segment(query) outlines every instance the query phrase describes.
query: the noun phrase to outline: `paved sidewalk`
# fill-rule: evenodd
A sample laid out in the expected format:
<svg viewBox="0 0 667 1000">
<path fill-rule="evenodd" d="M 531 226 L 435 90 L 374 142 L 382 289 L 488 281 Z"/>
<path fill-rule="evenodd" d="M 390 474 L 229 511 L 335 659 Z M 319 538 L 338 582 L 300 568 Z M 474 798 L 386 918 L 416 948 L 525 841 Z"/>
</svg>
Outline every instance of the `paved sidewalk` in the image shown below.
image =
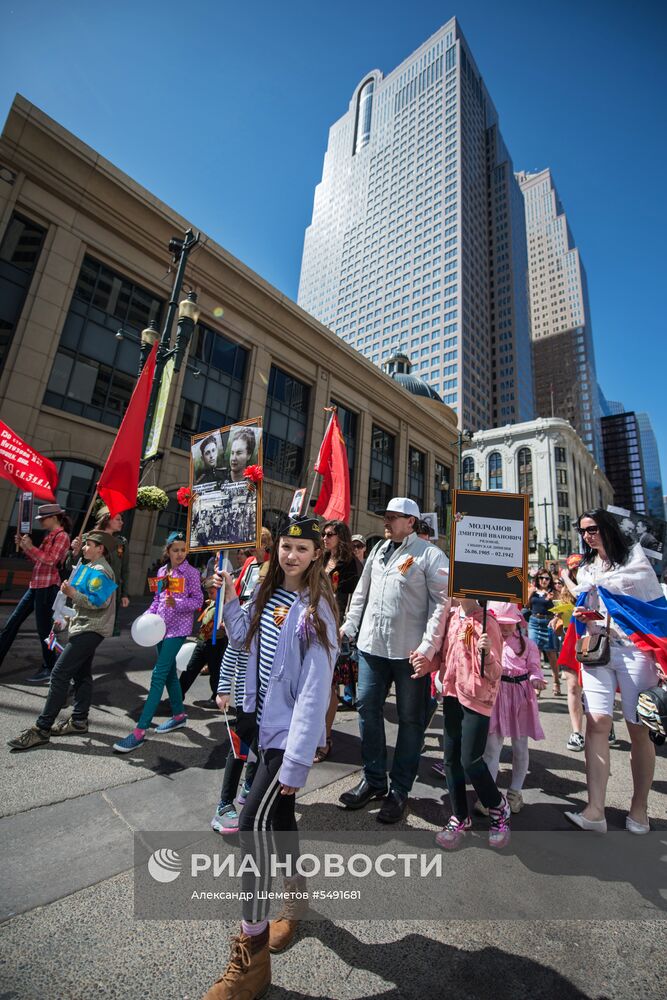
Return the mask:
<svg viewBox="0 0 667 1000">
<path fill-rule="evenodd" d="M 97 657 L 91 732 L 85 736 L 54 739 L 50 745 L 24 754 L 9 754 L 3 742 L 34 721 L 46 692 L 21 683 L 35 667 L 36 636 L 27 632 L 19 638 L 0 675 L 0 753 L 5 753 L 0 804 L 0 847 L 4 861 L 0 932 L 3 956 L 1 1000 L 33 1000 L 46 994 L 60 1000 L 198 998 L 226 964 L 227 938 L 236 925 L 222 921 L 133 921 L 132 834 L 142 830 L 207 830 L 219 789 L 226 747 L 224 724 L 218 714 L 195 704 L 209 695 L 208 678 L 200 677 L 188 694 L 190 726 L 173 734 L 152 737 L 138 752 L 123 758 L 111 752 L 112 743 L 130 730 L 149 683 L 152 653 L 135 646 L 126 636 L 104 642 Z M 274 960 L 274 985 L 266 997 L 302 999 L 466 997 L 586 997 L 624 1000 L 662 995 L 657 985 L 667 977 L 667 926 L 664 921 L 667 891 L 651 893 L 627 880 L 618 885 L 618 921 L 542 920 L 418 921 L 328 922 L 308 923 L 294 948 Z M 564 699 L 542 698 L 540 709 L 547 741 L 533 745 L 525 795 L 527 806 L 513 821 L 514 831 L 566 830 L 563 809 L 584 803 L 584 757 L 565 750 L 569 727 Z M 314 767 L 297 803 L 301 829 L 377 831 L 376 808 L 348 814 L 337 806 L 338 795 L 358 779 L 359 747 L 356 713 L 340 713 L 336 722 L 333 760 Z M 427 735 L 425 752 L 404 829 L 438 829 L 444 820 L 443 783 L 429 767 L 441 754 L 441 716 L 438 712 Z M 612 751 L 608 820 L 611 830 L 622 831 L 630 793 L 629 746 L 624 724 L 617 719 L 620 747 Z M 660 752 L 650 807 L 654 829 L 666 832 L 667 756 Z M 456 856 L 472 888 L 483 870 L 481 845 Z M 515 855 L 496 859 L 520 878 L 526 862 Z M 590 917 L 596 916 L 596 891 L 590 879 L 581 879 L 582 893 L 590 894 Z M 395 706 L 387 705 L 389 743 L 394 743 Z M 667 885 L 657 864 L 656 887 Z M 647 919 L 621 919 L 631 911 Z M 507 783 L 507 764 L 500 782 Z"/>
</svg>

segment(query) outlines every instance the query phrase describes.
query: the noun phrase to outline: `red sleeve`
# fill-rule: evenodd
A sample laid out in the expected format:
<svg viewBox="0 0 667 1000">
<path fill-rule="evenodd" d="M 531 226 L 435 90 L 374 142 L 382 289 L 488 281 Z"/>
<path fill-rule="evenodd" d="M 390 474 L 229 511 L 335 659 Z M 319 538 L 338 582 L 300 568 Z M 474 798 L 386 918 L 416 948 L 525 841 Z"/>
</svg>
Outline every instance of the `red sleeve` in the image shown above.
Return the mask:
<svg viewBox="0 0 667 1000">
<path fill-rule="evenodd" d="M 44 541 L 39 548 L 34 547 L 25 553 L 32 561 L 41 563 L 47 566 L 57 566 L 64 558 L 70 546 L 70 539 L 68 534 L 63 530 L 56 535 L 49 548 L 48 554 L 43 551 Z"/>
</svg>

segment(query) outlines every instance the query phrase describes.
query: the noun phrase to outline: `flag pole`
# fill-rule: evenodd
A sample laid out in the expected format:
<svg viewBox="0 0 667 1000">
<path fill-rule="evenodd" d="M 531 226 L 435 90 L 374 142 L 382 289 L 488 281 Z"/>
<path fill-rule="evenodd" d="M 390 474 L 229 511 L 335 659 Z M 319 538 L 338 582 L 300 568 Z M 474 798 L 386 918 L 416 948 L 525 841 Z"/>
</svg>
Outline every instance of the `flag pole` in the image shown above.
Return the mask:
<svg viewBox="0 0 667 1000">
<path fill-rule="evenodd" d="M 306 511 L 310 511 L 312 497 L 314 492 L 315 486 L 319 474 L 315 469 L 313 475 L 313 480 L 308 498 Z M 334 416 L 337 410 L 337 406 L 331 406 L 329 407 L 324 407 L 322 411 L 331 413 L 329 423 L 325 429 L 325 433 L 323 437 L 323 442 L 326 436 Z M 319 451 L 318 456 L 319 458 Z"/>
<path fill-rule="evenodd" d="M 98 496 L 97 489 L 95 489 L 92 496 L 91 500 L 84 518 L 81 529 L 77 536 L 78 539 L 81 539 L 91 515 L 95 503 Z"/>
</svg>

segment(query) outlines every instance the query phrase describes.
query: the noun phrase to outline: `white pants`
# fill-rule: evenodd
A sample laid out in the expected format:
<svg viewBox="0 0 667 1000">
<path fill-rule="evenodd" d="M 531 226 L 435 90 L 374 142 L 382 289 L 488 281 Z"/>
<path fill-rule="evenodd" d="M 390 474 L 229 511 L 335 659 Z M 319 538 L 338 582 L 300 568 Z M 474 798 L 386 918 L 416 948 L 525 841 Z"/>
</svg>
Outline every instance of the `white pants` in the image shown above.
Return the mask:
<svg viewBox="0 0 667 1000">
<path fill-rule="evenodd" d="M 520 737 L 511 739 L 512 749 L 512 774 L 510 788 L 516 791 L 521 791 L 529 766 L 528 737 Z M 504 742 L 504 737 L 497 733 L 489 733 L 487 740 L 484 758 L 492 778 L 495 782 L 498 774 L 501 753 Z"/>
<path fill-rule="evenodd" d="M 619 646 L 611 644 L 610 661 L 606 666 L 591 668 L 582 667 L 582 681 L 586 711 L 593 715 L 613 715 L 614 698 L 617 685 L 620 690 L 624 718 L 631 723 L 637 723 L 636 711 L 639 693 L 657 684 L 657 669 L 653 654 L 643 652 L 634 646 Z"/>
</svg>

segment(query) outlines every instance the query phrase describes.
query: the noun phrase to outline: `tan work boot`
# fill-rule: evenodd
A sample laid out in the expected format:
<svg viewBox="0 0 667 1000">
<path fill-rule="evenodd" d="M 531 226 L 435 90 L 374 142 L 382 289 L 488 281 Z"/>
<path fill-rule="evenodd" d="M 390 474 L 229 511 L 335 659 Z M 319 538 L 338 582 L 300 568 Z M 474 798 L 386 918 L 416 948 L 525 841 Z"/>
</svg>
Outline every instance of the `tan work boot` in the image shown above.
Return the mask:
<svg viewBox="0 0 667 1000">
<path fill-rule="evenodd" d="M 285 898 L 281 910 L 275 920 L 269 921 L 269 952 L 278 953 L 286 949 L 293 941 L 299 922 L 308 911 L 308 900 L 303 898 L 296 898 L 296 894 L 306 894 L 306 879 L 297 877 L 284 880 L 284 891 L 293 894 L 293 898 Z"/>
<path fill-rule="evenodd" d="M 246 934 L 242 931 L 231 939 L 230 961 L 223 975 L 206 993 L 202 1000 L 257 1000 L 264 995 L 271 983 L 271 970 L 269 948 L 269 933 L 268 928 L 262 934 L 254 936 Z"/>
</svg>

